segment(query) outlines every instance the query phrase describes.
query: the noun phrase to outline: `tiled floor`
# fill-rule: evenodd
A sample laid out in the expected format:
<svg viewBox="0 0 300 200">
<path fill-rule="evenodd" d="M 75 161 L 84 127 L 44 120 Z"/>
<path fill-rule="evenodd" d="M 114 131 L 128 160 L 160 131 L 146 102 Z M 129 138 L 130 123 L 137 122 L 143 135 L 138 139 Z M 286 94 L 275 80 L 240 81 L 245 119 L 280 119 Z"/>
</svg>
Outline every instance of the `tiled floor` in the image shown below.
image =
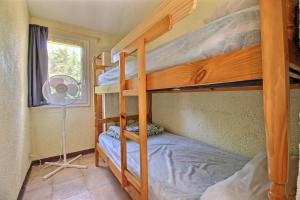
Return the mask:
<svg viewBox="0 0 300 200">
<path fill-rule="evenodd" d="M 33 166 L 29 180 L 26 186 L 26 189 L 23 200 L 128 200 L 130 199 L 126 192 L 122 190 L 119 183 L 112 173 L 105 167 L 96 168 L 94 162 L 94 154 L 89 154 L 84 156 L 74 163 L 88 165 L 88 169 L 75 169 L 71 168 L 61 171 L 52 177 L 45 181 L 42 180 L 42 176 L 52 171 L 56 167 L 43 166 Z"/>
</svg>

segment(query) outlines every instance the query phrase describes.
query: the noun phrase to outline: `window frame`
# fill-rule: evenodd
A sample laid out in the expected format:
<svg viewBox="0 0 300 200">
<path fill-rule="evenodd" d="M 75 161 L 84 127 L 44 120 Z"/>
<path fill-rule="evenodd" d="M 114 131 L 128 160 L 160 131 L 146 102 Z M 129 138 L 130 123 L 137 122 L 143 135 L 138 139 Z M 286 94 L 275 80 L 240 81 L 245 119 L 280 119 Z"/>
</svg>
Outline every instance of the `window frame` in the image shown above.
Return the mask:
<svg viewBox="0 0 300 200">
<path fill-rule="evenodd" d="M 89 41 L 84 39 L 69 36 L 65 36 L 56 34 L 49 34 L 48 41 L 48 42 L 52 42 L 64 44 L 69 44 L 79 46 L 83 47 L 82 48 L 82 85 L 81 83 L 82 93 L 81 98 L 76 101 L 72 104 L 71 105 L 67 105 L 67 107 L 86 107 L 90 106 L 90 72 L 89 45 Z M 58 106 L 52 105 L 44 105 L 47 107 L 56 107 Z"/>
</svg>

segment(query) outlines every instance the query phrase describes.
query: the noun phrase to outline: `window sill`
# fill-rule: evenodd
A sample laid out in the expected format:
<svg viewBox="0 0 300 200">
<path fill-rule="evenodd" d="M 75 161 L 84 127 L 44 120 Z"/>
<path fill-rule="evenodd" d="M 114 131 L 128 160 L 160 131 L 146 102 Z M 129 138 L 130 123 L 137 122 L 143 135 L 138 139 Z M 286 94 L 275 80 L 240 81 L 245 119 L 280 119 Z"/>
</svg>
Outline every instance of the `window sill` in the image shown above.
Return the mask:
<svg viewBox="0 0 300 200">
<path fill-rule="evenodd" d="M 54 109 L 63 108 L 63 106 L 51 105 L 44 105 L 42 106 L 32 107 L 29 109 Z M 74 104 L 72 105 L 67 105 L 66 108 L 79 108 L 83 107 L 81 108 L 91 107 L 91 105 L 89 104 Z"/>
</svg>

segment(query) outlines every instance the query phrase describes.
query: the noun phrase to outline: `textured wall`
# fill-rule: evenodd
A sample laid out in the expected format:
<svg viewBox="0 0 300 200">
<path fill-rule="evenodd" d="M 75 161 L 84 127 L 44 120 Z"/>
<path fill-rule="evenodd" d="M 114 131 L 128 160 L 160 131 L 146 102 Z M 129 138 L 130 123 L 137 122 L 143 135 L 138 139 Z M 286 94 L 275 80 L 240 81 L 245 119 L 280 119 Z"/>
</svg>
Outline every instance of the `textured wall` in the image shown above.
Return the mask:
<svg viewBox="0 0 300 200">
<path fill-rule="evenodd" d="M 161 124 L 168 130 L 177 134 L 197 139 L 217 147 L 248 156 L 252 156 L 261 151 L 265 151 L 265 137 L 263 117 L 262 91 L 240 91 L 238 92 L 210 92 L 166 94 L 154 94 L 153 99 L 153 117 L 155 122 Z M 291 121 L 290 125 L 291 129 L 290 144 L 292 154 L 297 154 L 297 145 L 300 140 L 300 128 L 298 125 L 298 114 L 300 111 L 300 90 L 291 90 Z"/>
<path fill-rule="evenodd" d="M 114 117 L 119 116 L 119 95 L 117 94 L 106 94 L 105 97 L 105 104 L 103 112 L 105 117 Z M 136 97 L 126 97 L 126 114 L 129 115 L 134 115 L 138 113 L 138 98 Z"/>
<path fill-rule="evenodd" d="M 181 21 L 176 24 L 175 25 L 171 31 L 165 34 L 157 39 L 149 45 L 149 48 L 154 48 L 166 42 L 174 39 L 179 36 L 192 31 L 204 24 L 203 23 L 203 19 L 209 15 L 217 5 L 223 1 L 224 0 L 198 0 L 196 9 L 188 16 Z"/>
<path fill-rule="evenodd" d="M 61 145 L 62 111 L 58 108 L 39 107 L 31 109 L 32 142 L 32 159 L 34 160 L 57 155 L 61 153 Z M 94 146 L 94 119 L 92 91 L 92 78 L 91 80 L 91 86 L 90 90 L 91 97 L 90 106 L 82 107 L 72 107 L 67 109 L 67 119 L 66 123 L 67 141 L 67 152 L 73 152 L 95 147 Z M 31 17 L 30 23 L 33 23 L 49 27 L 49 34 L 58 34 L 63 36 L 80 38 L 89 41 L 90 49 L 89 48 L 90 60 L 101 51 L 109 51 L 111 48 L 120 38 L 108 34 L 95 32 L 95 31 L 57 22 Z M 91 79 L 92 77 L 92 62 L 89 65 Z"/>
<path fill-rule="evenodd" d="M 14 200 L 16 199 L 25 176 L 30 164 L 29 154 L 30 150 L 30 133 L 29 110 L 27 107 L 27 60 L 28 38 L 28 25 L 29 21 L 27 8 L 25 0 L 1 0 L 0 3 L 0 98 L 1 96 L 0 105 L 0 200 Z"/>
</svg>

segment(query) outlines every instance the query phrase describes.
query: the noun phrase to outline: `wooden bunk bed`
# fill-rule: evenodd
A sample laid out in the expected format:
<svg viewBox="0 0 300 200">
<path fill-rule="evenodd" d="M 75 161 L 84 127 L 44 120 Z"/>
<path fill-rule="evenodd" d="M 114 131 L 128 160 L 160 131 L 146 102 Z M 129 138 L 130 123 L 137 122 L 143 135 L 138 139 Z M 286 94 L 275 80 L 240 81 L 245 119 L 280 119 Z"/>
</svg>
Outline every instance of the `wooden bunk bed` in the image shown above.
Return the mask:
<svg viewBox="0 0 300 200">
<path fill-rule="evenodd" d="M 96 152 L 95 159 L 97 167 L 99 162 L 99 156 L 105 161 L 121 183 L 123 188 L 128 192 L 133 199 L 148 200 L 148 174 L 147 151 L 147 121 L 151 121 L 152 97 L 151 92 L 165 92 L 204 91 L 262 89 L 264 97 L 264 110 L 267 141 L 268 167 L 270 183 L 269 200 L 282 200 L 287 199 L 286 188 L 288 173 L 288 150 L 289 116 L 289 89 L 300 85 L 288 83 L 291 77 L 299 80 L 300 68 L 298 49 L 292 39 L 294 34 L 293 15 L 293 8 L 290 0 L 260 0 L 261 34 L 261 44 L 190 63 L 180 65 L 160 71 L 146 74 L 145 65 L 145 45 L 172 29 L 173 25 L 190 14 L 197 4 L 196 0 L 165 0 L 149 17 L 145 19 L 112 49 L 113 62 L 119 61 L 120 75 L 120 82 L 116 84 L 99 86 L 95 84 L 95 94 L 94 98 L 95 108 L 95 140 Z M 121 135 L 121 172 L 113 163 L 97 143 L 99 135 L 111 122 L 119 122 Z M 126 149 L 126 139 L 132 140 L 140 144 L 140 181 L 127 169 Z M 102 109 L 102 94 L 119 93 L 119 101 L 120 117 L 103 118 Z M 125 59 L 133 53 L 137 53 L 138 78 L 125 80 Z M 129 96 L 138 96 L 139 116 L 126 116 L 125 99 Z M 126 120 L 138 119 L 140 130 L 139 135 L 125 131 Z M 240 84 L 261 80 L 264 87 Z M 147 113 L 147 92 L 150 96 L 149 113 Z M 97 70 L 103 71 L 103 66 L 94 66 L 95 74 Z"/>
</svg>

